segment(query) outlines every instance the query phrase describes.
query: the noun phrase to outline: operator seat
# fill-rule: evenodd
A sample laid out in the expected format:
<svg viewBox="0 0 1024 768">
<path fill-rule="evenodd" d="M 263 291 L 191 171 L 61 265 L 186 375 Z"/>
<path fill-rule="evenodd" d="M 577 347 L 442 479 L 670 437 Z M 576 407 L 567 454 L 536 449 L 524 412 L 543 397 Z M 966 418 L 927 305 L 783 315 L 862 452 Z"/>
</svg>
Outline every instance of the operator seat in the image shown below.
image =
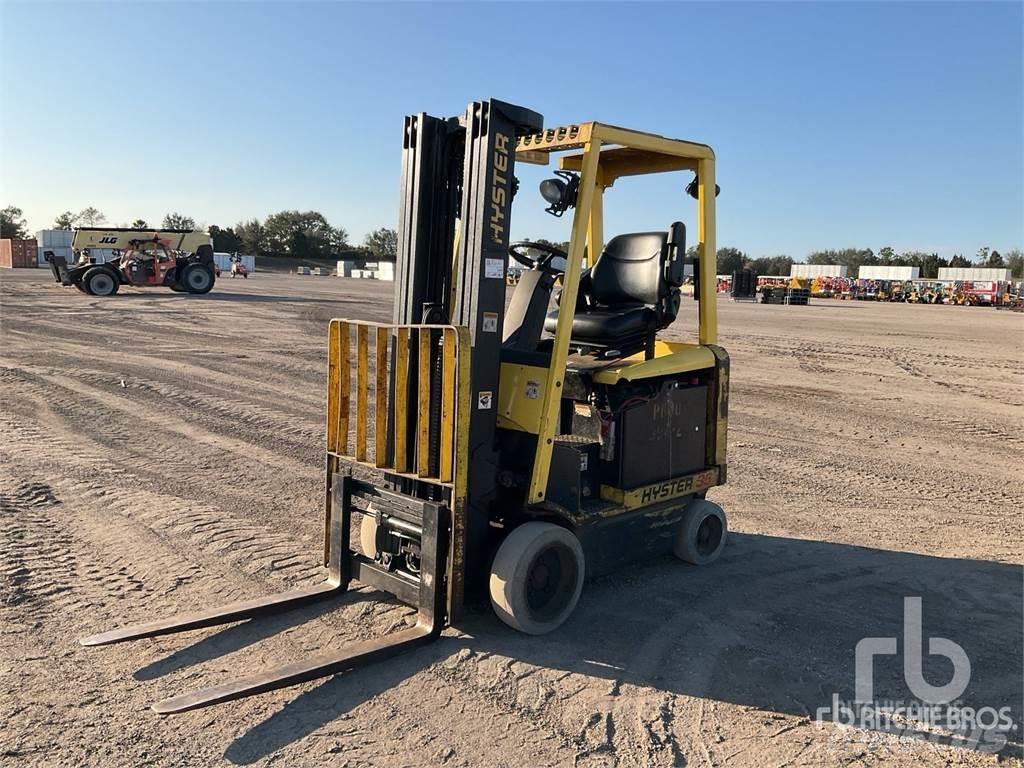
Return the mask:
<svg viewBox="0 0 1024 768">
<path fill-rule="evenodd" d="M 627 356 L 643 349 L 652 357 L 656 333 L 674 321 L 679 308 L 685 258 L 685 225 L 675 221 L 667 232 L 649 232 L 617 235 L 610 240 L 593 266 L 582 275 L 571 333 L 572 345 L 589 352 L 596 352 L 609 357 Z M 554 334 L 558 316 L 557 309 L 546 316 L 545 331 Z"/>
</svg>

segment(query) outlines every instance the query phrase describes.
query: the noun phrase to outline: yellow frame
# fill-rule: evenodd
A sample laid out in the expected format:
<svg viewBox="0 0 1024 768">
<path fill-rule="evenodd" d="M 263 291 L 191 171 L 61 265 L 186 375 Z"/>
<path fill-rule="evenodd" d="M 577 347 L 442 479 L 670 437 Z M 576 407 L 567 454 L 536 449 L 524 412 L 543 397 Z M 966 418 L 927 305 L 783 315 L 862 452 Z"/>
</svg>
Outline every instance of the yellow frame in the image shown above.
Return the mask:
<svg viewBox="0 0 1024 768">
<path fill-rule="evenodd" d="M 603 247 L 603 192 L 620 177 L 691 169 L 698 174 L 698 244 L 700 279 L 698 344 L 677 349 L 665 344 L 656 347 L 654 361 L 636 360 L 615 369 L 616 373 L 602 372 L 603 377 L 639 378 L 677 370 L 694 370 L 691 366 L 706 361 L 706 347 L 717 343 L 715 208 L 715 155 L 708 145 L 592 122 L 549 129 L 541 133 L 520 138 L 517 144 L 517 161 L 547 165 L 552 153 L 583 150 L 561 158 L 560 168 L 580 172 L 580 184 L 574 216 L 550 367 L 546 370 L 540 393 L 538 440 L 528 497 L 530 503 L 543 503 L 548 480 L 553 443 L 558 430 L 560 402 L 581 271 L 588 261 L 584 254 L 598 254 Z"/>
</svg>

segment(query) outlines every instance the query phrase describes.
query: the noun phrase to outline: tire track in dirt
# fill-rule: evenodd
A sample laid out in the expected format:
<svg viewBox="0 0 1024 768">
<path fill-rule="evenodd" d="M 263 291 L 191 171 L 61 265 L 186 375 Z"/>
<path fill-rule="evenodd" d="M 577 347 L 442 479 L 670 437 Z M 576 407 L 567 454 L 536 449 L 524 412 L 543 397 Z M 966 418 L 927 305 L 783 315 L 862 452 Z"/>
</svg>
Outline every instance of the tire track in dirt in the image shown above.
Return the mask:
<svg viewBox="0 0 1024 768">
<path fill-rule="evenodd" d="M 149 379 L 156 373 L 162 374 L 164 383 L 188 391 L 194 388 L 221 399 L 229 392 L 232 397 L 251 402 L 271 411 L 293 412 L 302 417 L 321 410 L 326 386 L 326 378 L 323 371 L 325 355 L 318 350 L 316 367 L 309 366 L 299 380 L 306 386 L 296 386 L 299 369 L 283 356 L 278 358 L 261 350 L 259 354 L 241 355 L 234 353 L 228 356 L 184 350 L 179 352 L 162 345 L 160 357 L 149 353 L 133 354 L 114 349 L 96 351 L 69 343 L 53 342 L 45 353 L 24 355 L 21 362 L 30 364 L 34 359 L 41 368 L 52 367 L 53 353 L 58 353 L 63 363 L 62 370 L 92 370 Z"/>
<path fill-rule="evenodd" d="M 0 606 L 17 607 L 29 617 L 36 618 L 46 613 L 52 598 L 70 589 L 76 578 L 76 560 L 70 550 L 70 539 L 53 521 L 53 507 L 61 504 L 49 486 L 42 483 L 22 482 L 13 488 L 0 490 L 0 536 L 3 542 L 2 587 L 0 591 Z"/>
<path fill-rule="evenodd" d="M 81 455 L 88 460 L 81 470 L 84 480 L 94 477 L 100 469 L 128 474 L 140 484 L 200 503 L 216 503 L 222 508 L 248 514 L 257 521 L 291 531 L 301 541 L 306 541 L 321 525 L 312 519 L 320 514 L 317 500 L 322 490 L 322 470 L 307 464 L 292 470 L 286 484 L 281 483 L 280 464 L 287 465 L 283 456 L 277 466 L 260 465 L 240 455 L 224 451 L 219 444 L 197 443 L 184 455 L 175 432 L 151 428 L 147 440 L 139 442 L 138 432 L 130 429 L 129 424 L 136 421 L 106 407 L 107 399 L 98 400 L 79 391 L 60 398 L 43 383 L 36 391 L 23 387 L 22 409 L 48 428 L 46 434 L 36 433 L 36 440 L 53 446 L 54 456 L 66 457 Z M 305 515 L 279 514 L 281 509 L 308 510 Z M 267 502 L 261 503 L 253 494 L 261 490 Z M 214 482 L 226 474 L 232 478 L 231 482 Z M 64 464 L 65 471 L 71 471 L 75 463 Z M 104 429 L 94 429 L 97 422 L 105 425 Z"/>
<path fill-rule="evenodd" d="M 222 508 L 198 503 L 149 489 L 145 479 L 132 473 L 129 467 L 95 462 L 95 453 L 87 449 L 79 453 L 70 452 L 70 440 L 23 425 L 3 414 L 0 421 L 10 439 L 10 465 L 27 469 L 46 465 L 45 457 L 57 454 L 67 457 L 61 471 L 76 478 L 72 491 L 77 498 L 94 500 L 105 516 L 116 515 L 117 523 L 111 523 L 116 530 L 131 522 L 149 530 L 162 540 L 173 541 L 179 538 L 178 547 L 207 566 L 229 567 L 251 576 L 262 575 L 288 583 L 320 577 L 320 566 L 315 552 L 301 550 L 301 542 L 297 545 L 295 537 L 279 532 L 279 528 L 261 525 L 245 518 L 236 518 Z M 84 531 L 94 527 L 85 520 Z"/>
<path fill-rule="evenodd" d="M 165 409 L 139 407 L 122 394 L 114 393 L 79 382 L 71 385 L 65 378 L 54 375 L 34 373 L 22 370 L 16 375 L 27 385 L 21 389 L 40 398 L 94 426 L 101 425 L 104 431 L 113 432 L 127 430 L 127 424 L 145 424 L 149 429 L 147 446 L 153 455 L 174 456 L 182 444 L 171 441 L 185 437 L 194 449 L 213 451 L 222 454 L 233 454 L 237 461 L 247 461 L 268 470 L 285 471 L 301 476 L 318 476 L 320 471 L 310 465 L 257 444 L 272 441 L 273 433 L 254 432 L 252 443 L 231 435 L 227 426 L 219 422 L 214 414 L 203 413 L 202 425 L 191 423 L 189 418 L 176 418 L 174 413 Z M 248 438 L 252 430 L 242 429 L 237 431 Z M 207 425 L 224 431 L 206 430 Z"/>
</svg>

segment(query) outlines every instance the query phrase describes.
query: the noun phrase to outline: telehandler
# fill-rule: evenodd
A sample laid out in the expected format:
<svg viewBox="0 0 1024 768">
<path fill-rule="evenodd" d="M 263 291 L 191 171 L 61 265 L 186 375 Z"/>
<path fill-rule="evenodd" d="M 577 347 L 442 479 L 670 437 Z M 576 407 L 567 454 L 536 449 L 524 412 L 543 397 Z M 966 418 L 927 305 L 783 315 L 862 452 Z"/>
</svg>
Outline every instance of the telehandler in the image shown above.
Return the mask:
<svg viewBox="0 0 1024 768">
<path fill-rule="evenodd" d="M 324 552 L 326 580 L 316 586 L 88 636 L 81 644 L 95 646 L 211 626 L 287 610 L 344 591 L 352 579 L 388 592 L 417 609 L 416 626 L 157 703 L 152 708 L 163 714 L 191 710 L 345 671 L 434 640 L 446 626 L 458 625 L 468 604 L 489 602 L 501 620 L 517 630 L 540 636 L 565 622 L 580 598 L 585 578 L 673 552 L 684 561 L 701 566 L 716 560 L 726 540 L 726 514 L 704 497 L 709 488 L 725 482 L 729 357 L 716 343 L 715 158 L 709 146 L 591 122 L 544 130 L 539 113 L 492 99 L 470 103 L 463 115 L 443 119 L 421 113 L 405 119 L 398 254 L 393 323 L 338 319 L 329 322 Z M 689 188 L 698 206 L 697 288 L 699 322 L 694 342 L 669 342 L 657 337 L 677 316 L 687 254 L 684 224 L 669 222 L 663 230 L 603 236 L 603 193 L 630 176 L 675 172 L 694 173 Z M 558 171 L 540 186 L 550 214 L 573 212 L 568 252 L 545 243 L 508 242 L 517 162 L 545 164 L 558 157 Z M 526 266 L 506 312 L 506 273 L 509 256 Z"/>
<path fill-rule="evenodd" d="M 168 286 L 172 291 L 200 294 L 208 293 L 214 285 L 216 273 L 210 236 L 206 233 L 189 230 L 143 230 L 127 228 L 81 228 L 75 231 L 72 247 L 79 258 L 77 263 L 69 265 L 64 257 L 47 250 L 44 255 L 51 268 L 55 281 L 65 286 L 72 286 L 89 295 L 104 297 L 116 295 L 121 285 L 140 287 Z M 89 255 L 92 249 L 114 250 L 117 254 L 116 260 L 98 263 Z"/>
</svg>

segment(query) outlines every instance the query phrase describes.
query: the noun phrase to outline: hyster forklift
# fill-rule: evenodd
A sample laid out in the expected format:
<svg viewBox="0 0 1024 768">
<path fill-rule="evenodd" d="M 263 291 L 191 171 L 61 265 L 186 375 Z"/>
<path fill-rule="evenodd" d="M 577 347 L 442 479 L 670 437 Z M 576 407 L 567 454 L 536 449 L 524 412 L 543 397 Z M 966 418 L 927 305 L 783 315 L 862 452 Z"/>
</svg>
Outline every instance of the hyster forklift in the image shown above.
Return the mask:
<svg viewBox="0 0 1024 768">
<path fill-rule="evenodd" d="M 572 612 L 588 577 L 672 552 L 685 561 L 700 566 L 716 560 L 726 541 L 726 517 L 704 494 L 725 481 L 729 358 L 716 343 L 715 162 L 711 147 L 592 122 L 544 130 L 540 114 L 493 99 L 470 103 L 464 115 L 445 119 L 422 114 L 406 117 L 394 315 L 391 324 L 341 318 L 329 322 L 324 552 L 327 579 L 319 585 L 83 638 L 82 645 L 101 645 L 217 625 L 290 609 L 344 591 L 352 580 L 389 592 L 418 610 L 414 627 L 157 703 L 153 709 L 164 714 L 199 708 L 345 671 L 431 641 L 447 626 L 458 625 L 468 605 L 490 602 L 499 618 L 516 630 L 539 635 L 556 629 Z M 603 237 L 603 193 L 625 177 L 681 171 L 695 174 L 687 188 L 698 205 L 696 279 L 699 325 L 695 342 L 668 342 L 657 337 L 677 316 L 687 255 L 684 224 L 669 222 L 663 230 Z M 541 184 L 541 194 L 554 216 L 573 210 L 568 252 L 547 244 L 509 241 L 516 163 L 547 164 L 558 155 L 556 177 Z M 506 311 L 506 273 L 510 256 L 526 267 Z"/>
<path fill-rule="evenodd" d="M 77 263 L 69 265 L 64 257 L 55 255 L 51 250 L 43 253 L 50 265 L 55 281 L 65 286 L 72 286 L 89 295 L 105 297 L 115 295 L 122 285 L 141 287 L 163 286 L 177 292 L 206 294 L 214 287 L 215 271 L 212 246 L 208 234 L 191 230 L 142 230 L 126 228 L 82 228 L 75 231 L 72 247 L 78 258 Z M 118 254 L 116 260 L 98 263 L 90 254 L 93 249 L 112 250 Z"/>
</svg>

